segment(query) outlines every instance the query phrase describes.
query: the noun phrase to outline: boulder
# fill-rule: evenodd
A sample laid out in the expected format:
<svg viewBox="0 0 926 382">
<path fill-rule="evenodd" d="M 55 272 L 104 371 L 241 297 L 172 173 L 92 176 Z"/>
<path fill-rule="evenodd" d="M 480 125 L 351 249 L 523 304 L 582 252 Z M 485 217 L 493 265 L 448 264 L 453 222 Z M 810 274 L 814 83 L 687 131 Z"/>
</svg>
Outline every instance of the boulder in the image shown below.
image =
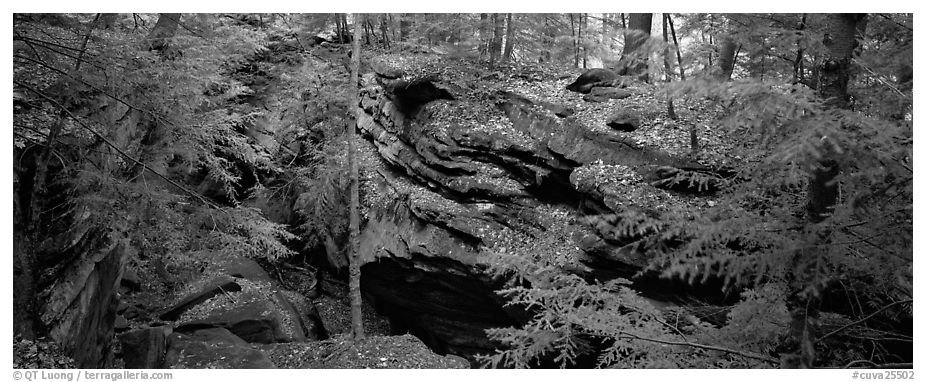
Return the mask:
<svg viewBox="0 0 926 382">
<path fill-rule="evenodd" d="M 132 269 L 126 269 L 123 273 L 120 283 L 120 285 L 126 288 L 130 291 L 138 292 L 141 288 L 141 282 L 137 273 Z"/>
<path fill-rule="evenodd" d="M 397 83 L 382 77 L 363 86 L 358 127 L 366 141 L 358 145 L 361 166 L 374 176 L 362 182 L 368 219 L 361 234 L 362 290 L 379 312 L 388 316 L 395 332 L 411 332 L 438 354 L 449 353 L 466 356 L 489 352 L 500 345 L 487 339 L 484 329 L 516 325 L 531 318 L 523 309 L 505 306 L 505 300 L 495 293 L 499 282 L 486 275 L 482 248 L 505 242 L 513 235 L 526 235 L 524 227 L 545 227 L 550 205 L 572 206 L 581 201 L 575 211 L 581 215 L 591 211 L 602 214 L 616 213 L 594 186 L 581 189 L 571 182 L 570 175 L 584 165 L 598 163 L 638 168 L 648 165 L 678 166 L 687 160 L 635 144 L 613 131 L 598 131 L 573 118 L 561 118 L 571 112 L 517 84 L 508 84 L 508 90 L 485 94 L 485 86 L 466 86 L 450 100 L 434 99 L 422 87 L 420 99 L 428 102 L 413 110 L 401 107 L 402 85 L 425 79 L 439 89 L 446 83 L 462 83 L 472 77 L 465 66 L 435 74 L 436 69 L 448 66 L 430 59 L 415 63 L 415 57 L 394 57 L 390 60 L 409 64 Z M 607 266 L 622 265 L 620 274 L 628 278 L 645 268 L 647 259 L 629 243 L 611 243 L 593 231 L 593 240 L 582 247 L 591 260 L 584 275 L 605 280 Z M 630 94 L 613 86 L 623 79 L 608 71 L 589 71 L 569 89 L 602 95 L 621 97 Z M 620 122 L 638 128 L 641 119 L 634 115 Z"/>
<path fill-rule="evenodd" d="M 120 314 L 121 315 L 117 315 L 114 324 L 114 330 L 117 332 L 121 332 L 125 331 L 130 328 L 130 325 L 128 321 L 124 316 Z"/>
<path fill-rule="evenodd" d="M 606 123 L 606 125 L 616 130 L 624 132 L 632 132 L 638 129 L 640 125 L 640 117 L 637 112 L 625 110 L 621 110 L 611 116 Z"/>
<path fill-rule="evenodd" d="M 121 343 L 125 368 L 134 369 L 156 369 L 165 367 L 165 358 L 167 350 L 167 337 L 171 332 L 171 328 L 160 327 L 134 330 L 121 334 L 118 338 Z"/>
<path fill-rule="evenodd" d="M 281 323 L 282 318 L 279 312 L 270 301 L 254 301 L 242 305 L 233 307 L 227 310 L 220 310 L 204 318 L 182 323 L 176 327 L 176 332 L 188 333 L 203 329 L 214 328 L 225 328 L 247 342 L 261 343 L 290 342 L 293 338 L 284 333 Z"/>
<path fill-rule="evenodd" d="M 270 282 L 274 279 L 254 260 L 246 257 L 226 257 L 209 265 L 209 267 L 227 275 L 238 278 L 242 278 L 253 281 L 263 281 Z"/>
<path fill-rule="evenodd" d="M 242 287 L 230 277 L 225 276 L 212 281 L 182 299 L 165 310 L 159 317 L 164 320 L 171 321 L 175 321 L 185 312 L 191 308 L 219 294 L 229 292 L 240 291 Z"/>
<path fill-rule="evenodd" d="M 318 312 L 316 307 L 312 301 L 295 292 L 289 291 L 277 291 L 274 295 L 274 299 L 295 322 L 297 322 L 305 339 L 318 340 L 323 340 L 328 339 L 329 335 Z"/>
<path fill-rule="evenodd" d="M 199 329 L 189 334 L 173 333 L 168 338 L 168 349 L 166 355 L 166 364 L 172 368 L 194 368 L 201 369 L 210 368 L 233 369 L 268 369 L 276 367 L 263 352 L 250 347 L 245 340 L 238 337 L 228 330 L 223 328 Z"/>
<path fill-rule="evenodd" d="M 38 299 L 41 303 L 40 319 L 51 337 L 74 359 L 79 368 L 111 368 L 113 356 L 114 326 L 119 298 L 117 292 L 121 272 L 130 247 L 127 241 L 91 227 L 89 223 L 75 223 L 76 227 L 86 226 L 76 234 L 77 240 L 68 241 L 76 245 L 53 253 L 77 254 L 67 264 L 68 268 L 56 278 L 54 283 L 39 294 Z M 53 270 L 49 265 L 48 269 L 50 275 Z"/>
<path fill-rule="evenodd" d="M 614 71 L 607 69 L 597 68 L 595 69 L 591 69 L 582 74 L 572 83 L 566 87 L 566 89 L 575 92 L 586 94 L 590 92 L 592 88 L 599 86 L 607 87 L 608 86 L 614 86 L 615 81 L 619 79 L 619 76 Z"/>
</svg>

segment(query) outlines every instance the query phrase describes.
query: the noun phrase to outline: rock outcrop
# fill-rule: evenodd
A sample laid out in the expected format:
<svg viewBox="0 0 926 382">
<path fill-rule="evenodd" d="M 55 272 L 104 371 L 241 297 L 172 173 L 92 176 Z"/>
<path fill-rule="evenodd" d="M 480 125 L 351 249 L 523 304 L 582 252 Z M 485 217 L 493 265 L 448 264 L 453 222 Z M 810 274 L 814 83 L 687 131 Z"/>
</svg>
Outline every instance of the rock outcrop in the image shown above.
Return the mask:
<svg viewBox="0 0 926 382">
<path fill-rule="evenodd" d="M 76 228 L 45 242 L 35 251 L 39 267 L 45 271 L 39 281 L 40 291 L 38 299 L 41 303 L 38 319 L 48 330 L 49 336 L 62 346 L 65 351 L 72 356 L 79 367 L 94 368 L 110 367 L 113 361 L 112 352 L 117 307 L 119 302 L 117 292 L 123 265 L 131 249 L 121 232 L 103 232 L 94 224 L 83 221 L 84 225 L 76 224 Z"/>
<path fill-rule="evenodd" d="M 494 291 L 501 283 L 487 276 L 485 249 L 505 250 L 512 241 L 531 240 L 528 231 L 537 229 L 566 237 L 566 233 L 550 231 L 560 217 L 576 234 L 574 241 L 581 249 L 569 269 L 591 278 L 631 277 L 648 265 L 637 237 L 622 237 L 620 232 L 608 228 L 615 221 L 597 218 L 597 227 L 583 221 L 582 216 L 614 216 L 628 208 L 601 192 L 601 179 L 571 176 L 578 170 L 598 166 L 624 166 L 644 175 L 658 168 L 690 165 L 685 160 L 639 146 L 618 133 L 591 130 L 569 116 L 553 101 L 524 96 L 530 80 L 510 80 L 507 88 L 487 93 L 465 79 L 478 76 L 457 65 L 438 62 L 433 56 L 386 56 L 373 62 L 376 73 L 364 76 L 358 128 L 367 142 L 359 145 L 362 172 L 361 194 L 366 196 L 362 212 L 366 220 L 361 239 L 364 260 L 362 288 L 381 312 L 391 317 L 395 331 L 410 331 L 439 353 L 452 353 L 470 357 L 496 348 L 483 334 L 486 328 L 516 325 L 529 317 L 522 309 L 508 306 Z"/>
<path fill-rule="evenodd" d="M 220 328 L 201 329 L 189 334 L 173 333 L 168 339 L 169 346 L 166 355 L 166 362 L 173 368 L 190 368 L 203 369 L 207 368 L 238 369 L 269 369 L 276 368 L 267 355 L 260 350 L 251 347 L 245 340 L 238 337 L 226 329 Z"/>
</svg>

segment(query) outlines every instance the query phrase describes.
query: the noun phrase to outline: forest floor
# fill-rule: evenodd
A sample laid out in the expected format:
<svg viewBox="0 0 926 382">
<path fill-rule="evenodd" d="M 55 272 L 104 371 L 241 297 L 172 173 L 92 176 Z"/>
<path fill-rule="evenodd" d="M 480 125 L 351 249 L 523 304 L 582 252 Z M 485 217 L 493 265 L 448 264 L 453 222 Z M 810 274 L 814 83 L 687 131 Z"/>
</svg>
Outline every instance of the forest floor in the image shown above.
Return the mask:
<svg viewBox="0 0 926 382">
<path fill-rule="evenodd" d="M 390 369 L 401 368 L 470 368 L 469 363 L 465 359 L 451 356 L 446 357 L 435 354 L 419 340 L 410 334 L 392 335 L 388 320 L 377 313 L 372 305 L 365 299 L 362 308 L 362 320 L 366 339 L 359 341 L 354 341 L 351 336 L 350 305 L 348 286 L 330 275 L 322 275 L 318 281 L 320 286 L 317 291 L 305 290 L 308 283 L 299 281 L 306 276 L 297 272 L 290 271 L 282 273 L 288 287 L 304 295 L 316 295 L 312 300 L 330 337 L 323 341 L 261 345 L 257 347 L 264 351 L 278 368 L 322 368 L 345 369 L 384 368 Z"/>
</svg>

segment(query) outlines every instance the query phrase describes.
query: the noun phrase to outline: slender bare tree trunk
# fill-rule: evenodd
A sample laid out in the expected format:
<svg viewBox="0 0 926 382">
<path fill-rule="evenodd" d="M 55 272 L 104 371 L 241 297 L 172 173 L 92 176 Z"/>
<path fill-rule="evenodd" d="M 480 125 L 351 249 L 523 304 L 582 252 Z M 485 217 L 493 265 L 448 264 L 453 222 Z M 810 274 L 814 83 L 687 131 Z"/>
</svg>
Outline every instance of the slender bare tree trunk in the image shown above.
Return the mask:
<svg viewBox="0 0 926 382">
<path fill-rule="evenodd" d="M 359 167 L 357 161 L 355 144 L 356 138 L 356 125 L 363 110 L 359 107 L 359 90 L 357 86 L 359 78 L 360 50 L 360 40 L 359 15 L 354 15 L 355 24 L 353 33 L 350 84 L 350 104 L 354 114 L 354 122 L 348 124 L 347 138 L 348 142 L 348 160 L 350 176 L 349 227 L 349 287 L 351 311 L 351 325 L 354 340 L 362 340 L 364 336 L 362 317 L 362 300 L 360 284 L 361 270 L 360 272 L 359 239 Z"/>
<path fill-rule="evenodd" d="M 674 27 L 674 24 L 671 18 L 671 14 L 666 14 L 666 16 L 670 29 L 674 45 L 675 45 L 676 49 L 675 48 L 679 69 L 680 77 L 682 81 L 686 80 L 683 63 L 682 60 L 682 56 L 680 52 L 680 48 Z"/>
<path fill-rule="evenodd" d="M 490 46 L 490 66 L 493 66 L 498 60 L 501 54 L 502 48 L 503 29 L 504 27 L 503 20 L 498 13 L 492 15 L 492 19 L 494 27 L 494 31 Z"/>
<path fill-rule="evenodd" d="M 578 46 L 578 39 L 577 35 L 575 18 L 574 14 L 569 14 L 572 41 L 573 45 L 574 67 L 578 67 L 579 63 Z"/>
<path fill-rule="evenodd" d="M 796 84 L 803 81 L 803 51 L 802 41 L 799 39 L 797 43 L 797 51 L 795 59 L 793 65 L 792 84 Z M 806 13 L 801 16 L 801 20 L 798 26 L 799 33 L 803 33 L 804 28 L 805 30 L 807 14 Z"/>
<path fill-rule="evenodd" d="M 508 62 L 510 61 L 513 49 L 515 33 L 514 32 L 513 17 L 511 13 L 507 13 L 507 21 L 505 43 L 505 47 L 502 62 Z"/>
<path fill-rule="evenodd" d="M 546 15 L 543 19 L 544 26 L 542 35 L 541 36 L 542 47 L 540 48 L 539 63 L 546 63 L 552 61 L 552 54 L 549 47 L 552 47 L 555 40 L 555 35 L 550 25 L 550 17 Z"/>
<path fill-rule="evenodd" d="M 671 82 L 671 77 L 672 73 L 669 61 L 669 55 L 670 55 L 668 43 L 668 25 L 667 18 L 668 14 L 662 14 L 662 25 L 663 39 L 666 47 L 664 50 L 663 58 L 665 70 L 665 80 L 667 83 Z M 667 110 L 668 118 L 676 121 L 677 117 L 674 109 L 674 105 L 672 97 L 667 95 Z"/>
<path fill-rule="evenodd" d="M 685 81 L 686 79 L 680 48 L 674 27 L 674 24 L 670 14 L 666 14 L 666 18 L 672 35 L 673 42 L 675 46 L 676 55 L 678 63 L 680 77 L 681 81 Z M 689 124 L 690 149 L 692 154 L 699 152 L 699 145 L 697 124 Z"/>
<path fill-rule="evenodd" d="M 489 35 L 489 27 L 488 14 L 482 12 L 480 15 L 479 31 L 481 43 L 480 52 L 480 56 L 484 56 L 489 54 L 492 39 Z"/>
<path fill-rule="evenodd" d="M 580 41 L 582 49 L 582 54 L 583 68 L 587 68 L 588 60 L 588 54 L 586 45 L 581 36 L 582 36 L 583 34 L 587 40 L 588 36 L 588 14 L 584 12 L 582 19 L 582 28 L 584 31 L 584 35 L 581 30 L 580 31 Z"/>
<path fill-rule="evenodd" d="M 380 27 L 383 45 L 384 49 L 389 49 L 389 38 L 387 22 L 387 14 L 382 14 L 380 18 Z"/>
<path fill-rule="evenodd" d="M 341 37 L 343 34 L 343 29 L 341 23 L 341 18 L 339 13 L 335 13 L 336 33 L 337 35 L 338 43 L 342 43 L 342 39 Z"/>
</svg>

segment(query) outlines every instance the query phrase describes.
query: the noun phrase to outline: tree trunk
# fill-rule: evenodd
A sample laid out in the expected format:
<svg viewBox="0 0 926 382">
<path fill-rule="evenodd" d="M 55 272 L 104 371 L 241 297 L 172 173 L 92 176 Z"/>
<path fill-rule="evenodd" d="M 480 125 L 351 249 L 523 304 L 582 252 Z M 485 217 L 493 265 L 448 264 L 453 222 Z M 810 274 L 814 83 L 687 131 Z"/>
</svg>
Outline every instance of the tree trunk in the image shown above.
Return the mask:
<svg viewBox="0 0 926 382">
<path fill-rule="evenodd" d="M 161 13 L 155 25 L 145 39 L 148 50 L 158 51 L 163 56 L 173 56 L 168 53 L 170 40 L 174 37 L 181 17 L 180 13 Z"/>
<path fill-rule="evenodd" d="M 582 50 L 582 64 L 583 69 L 587 69 L 587 65 L 588 57 L 586 45 L 585 41 L 583 41 L 583 34 L 587 40 L 587 23 L 588 15 L 587 13 L 583 13 L 581 18 L 579 36 L 580 46 Z"/>
<path fill-rule="evenodd" d="M 480 56 L 484 56 L 489 54 L 491 42 L 491 38 L 489 35 L 489 27 L 488 14 L 484 13 L 481 13 L 480 16 L 479 31 L 481 43 L 480 52 Z"/>
<path fill-rule="evenodd" d="M 404 13 L 400 15 L 400 20 L 399 24 L 400 28 L 400 32 L 399 35 L 400 41 L 406 41 L 408 37 L 411 26 L 411 15 Z"/>
<path fill-rule="evenodd" d="M 550 17 L 545 15 L 543 19 L 544 27 L 541 39 L 542 43 L 542 47 L 540 48 L 539 63 L 546 63 L 552 61 L 552 54 L 549 47 L 552 47 L 555 41 L 555 34 L 553 29 L 550 25 Z"/>
<path fill-rule="evenodd" d="M 651 34 L 652 20 L 652 13 L 631 13 L 629 19 L 629 25 L 627 30 L 625 30 L 625 42 L 620 61 L 618 65 L 618 73 L 624 75 L 638 75 L 643 81 L 648 81 L 646 52 L 640 51 L 640 47 L 642 47 Z"/>
<path fill-rule="evenodd" d="M 344 36 L 342 38 L 343 43 L 347 43 L 351 42 L 352 31 L 349 27 L 349 25 L 347 19 L 347 14 L 342 12 L 341 17 L 341 24 L 342 22 Z M 355 25 L 355 26 L 359 28 L 359 25 Z"/>
<path fill-rule="evenodd" d="M 662 19 L 663 39 L 666 46 L 663 53 L 665 72 L 665 79 L 666 83 L 671 82 L 671 75 L 672 73 L 669 61 L 669 55 L 670 55 L 668 43 L 668 29 L 667 14 L 664 13 Z M 667 96 L 667 110 L 668 118 L 674 120 L 678 119 L 675 113 L 673 100 L 671 96 Z"/>
<path fill-rule="evenodd" d="M 363 110 L 359 107 L 359 90 L 357 86 L 359 78 L 360 50 L 360 30 L 356 25 L 360 15 L 354 14 L 355 26 L 353 34 L 350 83 L 349 81 L 351 108 L 354 113 L 354 122 L 348 124 L 347 140 L 348 144 L 348 159 L 350 179 L 349 224 L 349 287 L 351 311 L 351 325 L 354 340 L 363 340 L 364 332 L 362 320 L 362 300 L 360 284 L 359 228 L 359 170 L 356 155 L 355 140 L 357 139 L 356 132 L 356 125 Z"/>
<path fill-rule="evenodd" d="M 718 70 L 716 72 L 716 78 L 722 80 L 728 80 L 731 78 L 735 63 L 735 55 L 737 51 L 737 45 L 731 36 L 727 35 L 723 37 L 719 55 L 718 58 Z"/>
<path fill-rule="evenodd" d="M 363 24 L 365 43 L 368 45 L 372 44 L 371 43 L 371 31 L 368 22 L 364 21 Z"/>
<path fill-rule="evenodd" d="M 99 20 L 99 27 L 104 30 L 109 29 L 113 29 L 118 19 L 118 13 L 101 13 Z"/>
<path fill-rule="evenodd" d="M 389 38 L 387 22 L 386 18 L 387 14 L 383 14 L 380 18 L 380 27 L 382 40 L 384 49 L 389 49 Z"/>
<path fill-rule="evenodd" d="M 789 337 L 786 343 L 787 349 L 782 359 L 782 367 L 811 368 L 815 360 L 814 344 L 817 338 L 820 299 L 815 291 L 821 290 L 823 281 L 816 277 L 815 270 L 823 259 L 820 250 L 828 245 L 829 229 L 824 228 L 815 232 L 816 238 L 806 245 L 806 249 L 795 254 L 788 303 L 791 314 Z M 820 76 L 817 91 L 824 100 L 825 105 L 831 108 L 849 109 L 849 102 L 847 89 L 851 73 L 850 68 L 853 52 L 858 44 L 857 38 L 863 37 L 866 24 L 865 14 L 828 14 L 825 27 L 824 50 L 818 72 Z M 806 225 L 809 230 L 822 223 L 833 214 L 838 198 L 838 185 L 836 178 L 840 171 L 839 165 L 833 158 L 832 147 L 824 146 L 821 151 L 823 159 L 812 165 L 810 179 L 808 183 L 808 196 Z"/>
<path fill-rule="evenodd" d="M 501 54 L 502 47 L 503 27 L 504 29 L 503 21 L 499 14 L 492 14 L 492 19 L 494 27 L 494 31 L 490 46 L 490 66 L 494 66 L 494 65 L 499 58 Z"/>
<path fill-rule="evenodd" d="M 672 36 L 673 42 L 676 48 L 675 48 L 679 69 L 680 77 L 682 81 L 686 80 L 683 63 L 682 60 L 682 56 L 680 52 L 680 46 L 679 46 L 673 22 L 670 14 L 666 14 L 666 17 L 669 24 Z"/>
<path fill-rule="evenodd" d="M 341 23 L 341 18 L 339 13 L 335 13 L 336 35 L 338 43 L 342 43 L 342 37 L 344 32 L 343 27 Z"/>
<path fill-rule="evenodd" d="M 708 66 L 712 71 L 714 66 L 713 61 L 714 39 L 714 32 L 714 15 L 709 13 L 708 36 L 708 44 L 712 48 L 708 50 Z"/>
<path fill-rule="evenodd" d="M 793 65 L 792 84 L 796 84 L 803 81 L 803 46 L 800 37 L 797 43 L 797 51 L 795 59 Z M 798 30 L 801 35 L 803 35 L 803 31 L 806 26 L 806 21 L 807 15 L 806 13 L 801 16 L 801 20 L 798 26 Z"/>
<path fill-rule="evenodd" d="M 514 32 L 513 17 L 511 13 L 507 13 L 507 21 L 505 43 L 505 47 L 503 57 L 503 62 L 508 62 L 510 61 L 513 49 L 515 33 Z"/>
<path fill-rule="evenodd" d="M 574 67 L 578 67 L 578 52 L 577 35 L 575 23 L 574 15 L 570 13 L 569 15 L 571 35 L 572 39 L 573 49 Z"/>
</svg>

